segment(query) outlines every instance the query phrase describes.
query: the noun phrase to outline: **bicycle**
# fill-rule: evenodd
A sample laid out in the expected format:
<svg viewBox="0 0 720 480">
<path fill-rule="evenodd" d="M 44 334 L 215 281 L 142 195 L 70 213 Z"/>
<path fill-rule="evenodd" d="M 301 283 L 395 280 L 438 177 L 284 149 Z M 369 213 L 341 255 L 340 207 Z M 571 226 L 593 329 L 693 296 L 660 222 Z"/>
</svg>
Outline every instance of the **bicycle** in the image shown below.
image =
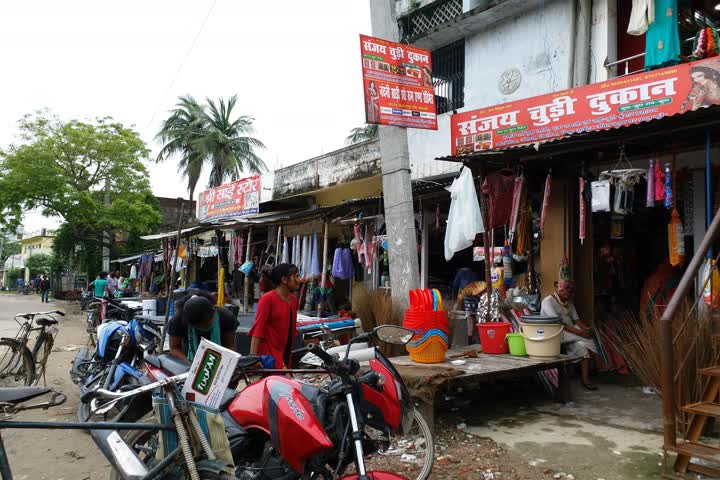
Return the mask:
<svg viewBox="0 0 720 480">
<path fill-rule="evenodd" d="M 20 314 L 13 318 L 20 325 L 20 329 L 14 338 L 0 338 L 0 387 L 23 386 L 37 385 L 42 377 L 44 385 L 46 383 L 45 374 L 46 364 L 53 347 L 54 341 L 58 331 L 55 325 L 59 322 L 52 315 L 65 315 L 63 311 L 56 310 L 52 311 Z M 30 337 L 33 332 L 38 332 L 32 350 L 28 347 Z"/>
</svg>

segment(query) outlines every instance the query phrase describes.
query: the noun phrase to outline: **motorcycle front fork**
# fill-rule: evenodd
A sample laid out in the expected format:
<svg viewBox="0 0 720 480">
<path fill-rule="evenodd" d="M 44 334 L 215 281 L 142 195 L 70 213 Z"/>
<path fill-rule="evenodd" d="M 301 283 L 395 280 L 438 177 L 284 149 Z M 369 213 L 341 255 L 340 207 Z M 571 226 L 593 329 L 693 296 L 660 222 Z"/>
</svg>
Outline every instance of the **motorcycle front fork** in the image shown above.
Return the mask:
<svg viewBox="0 0 720 480">
<path fill-rule="evenodd" d="M 368 480 L 364 459 L 364 453 L 362 443 L 362 432 L 360 431 L 358 418 L 352 393 L 347 391 L 346 395 L 346 399 L 352 430 L 352 436 L 354 444 L 356 456 L 356 467 L 358 475 L 358 480 Z"/>
</svg>

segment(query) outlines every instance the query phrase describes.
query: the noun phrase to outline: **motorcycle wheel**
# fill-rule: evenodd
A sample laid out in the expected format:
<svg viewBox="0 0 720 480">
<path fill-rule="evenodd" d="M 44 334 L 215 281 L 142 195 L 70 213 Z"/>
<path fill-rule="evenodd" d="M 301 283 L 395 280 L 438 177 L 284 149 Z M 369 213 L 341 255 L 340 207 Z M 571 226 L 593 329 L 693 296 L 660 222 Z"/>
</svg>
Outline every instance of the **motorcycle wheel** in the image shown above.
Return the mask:
<svg viewBox="0 0 720 480">
<path fill-rule="evenodd" d="M 137 431 L 129 431 L 123 435 L 125 441 L 138 456 L 143 464 L 149 469 L 153 468 L 157 462 L 155 457 L 157 449 L 159 445 L 159 433 L 156 431 L 141 430 Z M 200 480 L 237 480 L 235 476 L 223 473 L 206 472 L 200 471 Z M 153 411 L 140 419 L 137 423 L 157 423 L 157 418 Z M 119 472 L 115 469 L 113 469 L 110 476 L 110 480 L 123 480 Z"/>
<path fill-rule="evenodd" d="M 435 457 L 435 447 L 431 429 L 424 418 L 417 409 L 413 409 L 413 422 L 408 432 L 401 436 L 392 436 L 389 451 L 395 451 L 399 458 L 401 452 L 416 458 L 408 459 L 407 463 L 403 463 L 407 470 L 395 472 L 413 480 L 427 480 L 432 470 Z M 366 467 L 368 471 L 375 470 L 389 470 L 384 465 L 388 454 L 376 453 L 366 456 Z M 368 432 L 369 428 L 365 432 L 373 438 L 376 431 Z M 354 465 L 349 468 L 354 470 Z"/>
<path fill-rule="evenodd" d="M 91 403 L 86 403 L 80 402 L 78 407 L 77 416 L 79 421 L 84 422 L 115 422 L 123 420 L 132 421 L 133 419 L 122 418 L 128 413 L 132 400 L 117 402 L 111 410 L 104 414 L 92 414 Z M 124 387 L 131 389 L 140 386 L 140 382 L 134 377 L 126 374 L 121 383 L 119 389 Z M 99 383 L 101 385 L 104 381 L 104 375 Z"/>
</svg>

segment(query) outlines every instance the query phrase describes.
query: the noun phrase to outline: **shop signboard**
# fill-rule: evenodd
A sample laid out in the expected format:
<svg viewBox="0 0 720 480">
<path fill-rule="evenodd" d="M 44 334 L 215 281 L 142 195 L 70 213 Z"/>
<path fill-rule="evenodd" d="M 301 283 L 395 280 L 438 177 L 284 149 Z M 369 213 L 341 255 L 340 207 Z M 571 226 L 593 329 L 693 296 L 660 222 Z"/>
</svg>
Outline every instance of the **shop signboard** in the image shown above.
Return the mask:
<svg viewBox="0 0 720 480">
<path fill-rule="evenodd" d="M 363 35 L 360 36 L 364 93 L 367 123 L 413 128 L 437 130 L 437 121 L 431 62 L 431 55 L 429 51 L 410 46 Z"/>
<path fill-rule="evenodd" d="M 197 203 L 197 220 L 204 221 L 232 217 L 241 217 L 254 214 L 259 212 L 261 185 L 261 175 L 256 175 L 204 191 L 199 196 Z"/>
<path fill-rule="evenodd" d="M 657 119 L 720 103 L 720 59 L 717 57 L 612 79 L 606 81 L 490 107 L 456 114 L 451 116 L 451 151 L 454 156 L 550 140 L 581 132 L 590 132 L 621 127 Z"/>
</svg>

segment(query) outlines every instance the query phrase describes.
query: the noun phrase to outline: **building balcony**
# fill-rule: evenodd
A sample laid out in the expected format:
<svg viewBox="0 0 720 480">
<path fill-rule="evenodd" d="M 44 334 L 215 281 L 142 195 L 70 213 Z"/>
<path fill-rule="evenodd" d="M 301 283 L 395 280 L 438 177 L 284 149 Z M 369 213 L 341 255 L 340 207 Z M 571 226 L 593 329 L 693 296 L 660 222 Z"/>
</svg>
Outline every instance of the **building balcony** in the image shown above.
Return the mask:
<svg viewBox="0 0 720 480">
<path fill-rule="evenodd" d="M 395 7 L 400 33 L 401 42 L 408 43 L 421 48 L 432 50 L 483 31 L 492 25 L 519 14 L 527 14 L 530 9 L 540 4 L 540 0 L 437 0 L 433 1 L 403 0 L 397 0 Z"/>
<path fill-rule="evenodd" d="M 374 139 L 355 144 L 299 163 L 278 170 L 274 172 L 272 195 L 272 200 L 278 200 L 336 186 L 343 183 L 352 182 L 376 176 L 381 173 L 379 141 Z"/>
</svg>

